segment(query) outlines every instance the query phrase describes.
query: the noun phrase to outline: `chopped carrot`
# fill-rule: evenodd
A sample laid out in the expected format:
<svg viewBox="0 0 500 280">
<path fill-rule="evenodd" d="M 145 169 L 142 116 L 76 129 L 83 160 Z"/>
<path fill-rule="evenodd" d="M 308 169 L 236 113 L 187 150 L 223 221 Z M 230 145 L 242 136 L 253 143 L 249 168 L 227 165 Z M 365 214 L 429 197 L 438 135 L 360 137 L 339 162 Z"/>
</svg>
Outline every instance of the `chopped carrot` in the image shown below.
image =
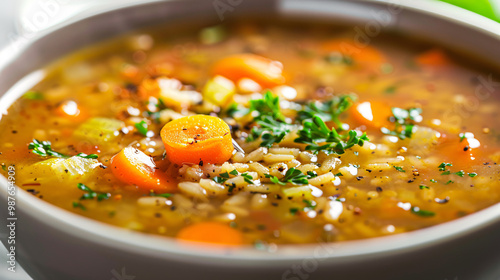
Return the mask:
<svg viewBox="0 0 500 280">
<path fill-rule="evenodd" d="M 82 109 L 75 101 L 69 100 L 61 103 L 55 110 L 55 114 L 62 117 L 69 119 L 73 121 L 78 122 L 84 121 L 87 117 L 87 114 L 84 113 Z"/>
<path fill-rule="evenodd" d="M 383 102 L 377 101 L 373 101 L 369 102 L 364 102 L 356 104 L 353 108 L 354 112 L 353 115 L 356 120 L 360 123 L 367 126 L 369 128 L 379 129 L 383 127 L 387 127 L 391 125 L 389 119 L 392 115 L 392 110 L 390 106 Z"/>
<path fill-rule="evenodd" d="M 430 50 L 425 52 L 416 57 L 416 62 L 421 65 L 428 66 L 444 66 L 449 64 L 449 60 L 446 54 L 442 50 L 438 49 L 432 49 Z"/>
<path fill-rule="evenodd" d="M 199 242 L 220 244 L 229 245 L 241 245 L 243 242 L 243 237 L 241 233 L 227 225 L 215 222 L 203 222 L 194 224 L 184 228 L 178 233 L 177 238 L 184 241 L 190 241 Z"/>
<path fill-rule="evenodd" d="M 239 54 L 227 57 L 220 60 L 215 64 L 212 71 L 214 75 L 221 75 L 231 80 L 236 83 L 243 78 L 249 78 L 264 87 L 270 88 L 275 86 L 285 84 L 285 79 L 283 75 L 283 65 L 279 62 L 260 56 L 252 54 Z"/>
<path fill-rule="evenodd" d="M 232 139 L 229 127 L 223 120 L 217 117 L 202 115 L 181 117 L 166 124 L 161 131 L 161 137 L 165 146 L 167 155 L 171 162 L 178 164 L 199 164 L 208 163 L 221 164 L 231 158 L 234 148 L 233 149 Z"/>
<path fill-rule="evenodd" d="M 141 189 L 166 192 L 172 192 L 176 191 L 177 187 L 175 180 L 166 176 L 166 174 L 157 169 L 156 165 L 152 158 L 136 148 L 130 147 L 126 147 L 111 159 L 111 169 L 114 175 L 120 180 L 126 183 L 136 185 Z"/>
<path fill-rule="evenodd" d="M 448 159 L 453 165 L 453 169 L 463 169 L 470 170 L 471 166 L 481 164 L 482 155 L 480 147 L 480 144 L 478 140 L 472 137 L 470 138 L 465 138 L 461 139 L 457 137 L 453 137 L 449 139 L 442 137 L 446 140 L 440 144 L 438 148 L 441 154 L 445 155 Z"/>
<path fill-rule="evenodd" d="M 354 63 L 369 64 L 380 64 L 385 63 L 386 59 L 382 53 L 377 49 L 371 46 L 367 45 L 357 46 L 357 43 L 352 40 L 348 39 L 335 39 L 324 42 L 321 46 L 321 49 L 326 52 L 332 53 L 333 52 L 337 52 L 341 54 L 346 57 L 352 58 L 354 61 Z"/>
</svg>

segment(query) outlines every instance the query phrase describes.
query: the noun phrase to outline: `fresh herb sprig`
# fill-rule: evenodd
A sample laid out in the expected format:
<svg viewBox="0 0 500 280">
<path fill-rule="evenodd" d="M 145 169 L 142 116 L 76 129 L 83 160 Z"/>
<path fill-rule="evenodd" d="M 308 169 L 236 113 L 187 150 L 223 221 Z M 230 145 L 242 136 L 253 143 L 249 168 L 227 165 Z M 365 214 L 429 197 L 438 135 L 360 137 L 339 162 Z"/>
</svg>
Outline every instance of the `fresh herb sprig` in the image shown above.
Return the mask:
<svg viewBox="0 0 500 280">
<path fill-rule="evenodd" d="M 329 129 L 321 118 L 314 115 L 311 121 L 305 121 L 303 125 L 303 129 L 298 132 L 299 137 L 294 140 L 297 143 L 307 144 L 305 149 L 311 151 L 316 154 L 320 151 L 323 151 L 328 154 L 342 154 L 346 152 L 344 151 L 356 145 L 363 146 L 364 141 L 370 141 L 364 132 L 361 136 L 358 136 L 356 131 L 351 130 L 345 135 L 341 135 L 334 129 L 336 128 Z"/>
<path fill-rule="evenodd" d="M 274 97 L 272 93 L 269 91 L 264 94 L 263 99 L 251 100 L 250 103 L 249 113 L 255 112 L 256 115 L 253 120 L 256 125 L 252 130 L 246 141 L 249 142 L 253 141 L 260 137 L 262 140 L 261 147 L 270 147 L 275 143 L 279 143 L 282 141 L 286 134 L 290 132 L 293 126 L 285 122 L 285 116 L 281 113 L 279 103 L 279 97 Z"/>
<path fill-rule="evenodd" d="M 338 129 L 343 129 L 343 124 L 340 120 L 340 115 L 349 109 L 357 99 L 355 95 L 349 94 L 345 94 L 347 95 L 336 96 L 329 100 L 324 102 L 317 101 L 313 101 L 306 104 L 302 110 L 298 112 L 297 120 L 302 122 L 306 120 L 311 120 L 315 116 L 320 117 L 323 121 L 327 122 L 331 121 L 334 122 Z"/>
<path fill-rule="evenodd" d="M 422 118 L 421 116 L 422 110 L 419 108 L 414 108 L 404 109 L 396 107 L 392 107 L 392 112 L 393 116 L 390 117 L 390 121 L 395 123 L 395 126 L 393 130 L 391 130 L 385 127 L 381 129 L 382 133 L 399 137 L 401 139 L 411 138 L 413 134 L 413 131 L 415 123 L 420 122 Z"/>
<path fill-rule="evenodd" d="M 92 190 L 87 186 L 81 183 L 78 183 L 77 188 L 85 192 L 80 198 L 80 200 L 85 200 L 92 199 L 96 198 L 98 202 L 99 201 L 106 200 L 110 198 L 112 194 L 108 193 L 100 192 L 96 192 Z"/>
<path fill-rule="evenodd" d="M 270 178 L 273 183 L 281 185 L 286 185 L 289 183 L 296 185 L 301 185 L 308 184 L 308 180 L 317 176 L 318 175 L 312 172 L 307 174 L 303 174 L 300 170 L 293 168 L 289 168 L 285 174 L 285 176 L 280 179 L 275 176 L 269 174 L 265 174 L 265 178 Z"/>
<path fill-rule="evenodd" d="M 36 139 L 32 139 L 34 140 L 28 145 L 28 149 L 33 151 L 31 152 L 35 154 L 43 157 L 50 156 L 62 158 L 69 158 L 70 156 L 54 151 L 51 146 L 51 142 L 47 141 L 40 141 Z M 98 155 L 94 154 L 90 154 L 80 153 L 76 155 L 76 156 L 88 159 L 97 159 Z"/>
</svg>

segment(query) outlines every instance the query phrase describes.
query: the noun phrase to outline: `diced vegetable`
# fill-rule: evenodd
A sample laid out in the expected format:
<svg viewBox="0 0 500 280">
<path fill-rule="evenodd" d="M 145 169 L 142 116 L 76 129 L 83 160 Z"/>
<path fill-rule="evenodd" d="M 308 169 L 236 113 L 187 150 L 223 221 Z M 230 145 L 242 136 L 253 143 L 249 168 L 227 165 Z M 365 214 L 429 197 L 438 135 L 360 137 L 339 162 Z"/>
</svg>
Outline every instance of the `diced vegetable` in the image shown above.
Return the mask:
<svg viewBox="0 0 500 280">
<path fill-rule="evenodd" d="M 74 156 L 69 158 L 53 158 L 36 163 L 26 167 L 20 171 L 25 174 L 35 182 L 41 182 L 54 179 L 67 182 L 70 181 L 77 183 L 91 177 L 96 168 L 101 165 L 98 160 L 94 159 L 84 158 L 78 156 Z M 26 181 L 21 183 L 27 183 Z"/>
<path fill-rule="evenodd" d="M 279 62 L 260 56 L 252 54 L 239 54 L 227 57 L 217 62 L 213 68 L 213 74 L 223 76 L 231 80 L 235 83 L 244 78 L 248 78 L 260 84 L 262 87 L 271 88 L 285 83 L 285 79 L 283 75 L 283 65 Z"/>
<path fill-rule="evenodd" d="M 235 93 L 235 86 L 233 82 L 229 80 L 222 76 L 215 76 L 207 82 L 202 92 L 204 97 L 209 101 L 215 104 L 220 106 L 224 106 L 228 104 Z"/>
<path fill-rule="evenodd" d="M 79 126 L 74 132 L 74 136 L 80 139 L 85 140 L 89 142 L 94 145 L 98 145 L 99 146 L 107 144 L 115 140 L 119 135 L 119 130 L 124 126 L 123 122 L 115 119 L 95 117 L 88 120 Z"/>
<path fill-rule="evenodd" d="M 152 158 L 136 148 L 130 147 L 126 147 L 111 159 L 111 169 L 114 175 L 120 180 L 126 183 L 136 185 L 140 188 L 147 190 L 150 190 L 164 192 L 173 192 L 177 190 L 177 185 L 174 179 L 170 178 L 163 172 L 157 169 L 156 165 Z"/>
<path fill-rule="evenodd" d="M 449 60 L 447 56 L 442 50 L 438 49 L 432 49 L 430 50 L 425 52 L 416 57 L 416 61 L 419 65 L 430 66 L 444 66 L 450 64 Z"/>
<path fill-rule="evenodd" d="M 235 229 L 231 228 L 230 226 L 219 223 L 213 222 L 203 222 L 188 226 L 184 228 L 178 233 L 177 238 L 181 240 L 208 243 L 212 243 L 226 245 L 233 245 L 231 246 L 240 245 L 243 243 L 243 236 L 240 232 Z"/>
<path fill-rule="evenodd" d="M 360 123 L 367 126 L 369 128 L 375 129 L 379 129 L 383 127 L 387 127 L 391 126 L 389 119 L 392 115 L 391 107 L 384 102 L 374 101 L 369 102 L 365 102 L 359 103 L 354 106 L 354 110 L 352 110 L 354 118 Z"/>
<path fill-rule="evenodd" d="M 161 131 L 161 137 L 166 149 L 167 155 L 171 162 L 181 165 L 185 163 L 192 164 L 208 163 L 221 164 L 228 160 L 232 155 L 234 148 L 233 149 L 232 139 L 229 127 L 223 120 L 217 117 L 202 115 L 195 115 L 181 118 L 170 122 L 165 125 Z"/>
</svg>

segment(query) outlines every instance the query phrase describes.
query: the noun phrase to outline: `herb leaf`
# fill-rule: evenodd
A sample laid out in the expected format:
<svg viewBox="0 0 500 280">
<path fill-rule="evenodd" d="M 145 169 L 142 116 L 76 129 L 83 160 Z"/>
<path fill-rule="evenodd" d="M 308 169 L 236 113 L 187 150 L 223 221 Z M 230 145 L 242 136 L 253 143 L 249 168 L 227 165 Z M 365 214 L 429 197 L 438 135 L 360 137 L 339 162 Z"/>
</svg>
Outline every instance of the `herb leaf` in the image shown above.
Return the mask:
<svg viewBox="0 0 500 280">
<path fill-rule="evenodd" d="M 250 113 L 254 111 L 258 112 L 259 117 L 265 116 L 269 116 L 275 120 L 284 121 L 285 119 L 284 115 L 281 113 L 279 103 L 279 96 L 274 97 L 270 91 L 267 91 L 264 95 L 262 99 L 250 100 Z"/>
<path fill-rule="evenodd" d="M 343 124 L 339 118 L 341 114 L 350 108 L 357 99 L 354 95 L 346 94 L 347 95 L 336 96 L 331 99 L 327 101 L 313 101 L 308 103 L 304 106 L 303 110 L 299 111 L 297 116 L 297 120 L 301 121 L 310 120 L 315 116 L 319 117 L 326 122 L 333 121 L 338 129 L 342 129 Z"/>
<path fill-rule="evenodd" d="M 293 168 L 289 168 L 291 169 L 288 169 L 283 178 L 279 179 L 275 176 L 269 174 L 265 174 L 265 178 L 270 178 L 272 182 L 276 184 L 285 185 L 289 183 L 296 185 L 301 185 L 308 184 L 308 179 L 310 179 L 317 176 L 317 175 L 313 173 L 305 175 L 300 170 Z"/>
<path fill-rule="evenodd" d="M 304 127 L 298 133 L 299 137 L 294 140 L 297 143 L 308 144 L 305 149 L 317 154 L 319 151 L 323 151 L 327 154 L 343 154 L 347 148 L 348 149 L 356 145 L 363 146 L 364 141 L 370 141 L 364 132 L 362 136 L 357 136 L 357 132 L 353 130 L 349 131 L 347 135 L 341 135 L 333 128 L 330 130 L 319 116 L 313 116 L 312 121 L 305 121 L 303 125 Z"/>
<path fill-rule="evenodd" d="M 429 211 L 427 210 L 423 210 L 418 207 L 412 207 L 411 209 L 411 213 L 412 213 L 419 216 L 424 217 L 431 217 L 435 216 L 435 212 Z"/>
<path fill-rule="evenodd" d="M 134 125 L 138 132 L 144 136 L 147 136 L 148 130 L 148 124 L 143 120 L 139 122 L 134 124 Z"/>
<path fill-rule="evenodd" d="M 411 138 L 413 133 L 414 123 L 422 121 L 421 113 L 423 111 L 419 108 L 413 108 L 405 109 L 394 107 L 392 109 L 393 116 L 389 119 L 396 124 L 393 130 L 391 130 L 385 127 L 381 129 L 382 133 L 399 137 L 401 139 Z"/>
<path fill-rule="evenodd" d="M 92 190 L 87 186 L 81 183 L 78 183 L 77 185 L 78 189 L 83 190 L 81 191 L 87 192 L 81 196 L 83 197 L 80 197 L 80 200 L 92 199 L 96 198 L 98 202 L 99 201 L 106 200 L 111 197 L 111 194 L 109 193 L 100 192 L 96 192 Z"/>
<path fill-rule="evenodd" d="M 36 139 L 32 139 L 34 140 L 28 145 L 28 149 L 33 151 L 31 152 L 33 153 L 44 157 L 48 156 L 52 156 L 62 158 L 67 158 L 71 156 L 69 156 L 52 150 L 51 146 L 51 142 L 47 141 L 40 141 Z M 88 159 L 97 159 L 99 155 L 93 154 L 89 154 L 89 155 L 82 153 L 80 153 L 76 155 L 76 156 Z"/>
</svg>

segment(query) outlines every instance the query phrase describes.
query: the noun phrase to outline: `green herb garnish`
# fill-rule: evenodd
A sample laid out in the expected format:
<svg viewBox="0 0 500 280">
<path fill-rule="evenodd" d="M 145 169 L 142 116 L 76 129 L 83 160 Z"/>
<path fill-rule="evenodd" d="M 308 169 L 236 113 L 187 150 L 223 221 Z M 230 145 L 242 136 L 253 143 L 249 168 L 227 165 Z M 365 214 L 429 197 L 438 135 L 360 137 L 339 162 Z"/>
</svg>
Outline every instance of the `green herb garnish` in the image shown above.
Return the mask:
<svg viewBox="0 0 500 280">
<path fill-rule="evenodd" d="M 134 125 L 138 132 L 144 136 L 147 136 L 148 130 L 148 124 L 143 120 L 138 123 L 135 123 Z"/>
<path fill-rule="evenodd" d="M 467 176 L 472 177 L 476 177 L 477 175 L 477 173 L 473 172 L 467 174 L 469 175 Z"/>
<path fill-rule="evenodd" d="M 299 185 L 308 184 L 308 179 L 312 178 L 311 175 L 307 175 L 303 174 L 300 170 L 293 168 L 289 168 L 291 169 L 288 169 L 283 178 L 279 179 L 275 176 L 269 174 L 265 174 L 265 178 L 270 178 L 272 182 L 276 184 L 285 185 L 288 183 Z"/>
<path fill-rule="evenodd" d="M 435 183 L 437 183 L 437 180 L 433 179 L 431 179 L 430 182 Z"/>
<path fill-rule="evenodd" d="M 419 188 L 422 189 L 431 189 L 429 187 L 424 185 L 420 185 Z"/>
<path fill-rule="evenodd" d="M 321 118 L 317 116 L 313 116 L 312 121 L 305 121 L 303 125 L 304 127 L 298 132 L 299 136 L 293 142 L 307 144 L 305 149 L 311 151 L 316 154 L 321 151 L 325 152 L 327 154 L 342 154 L 346 152 L 344 151 L 356 145 L 363 146 L 364 141 L 370 141 L 364 132 L 361 136 L 358 136 L 356 131 L 351 130 L 345 135 L 341 135 L 334 129 L 336 128 L 329 129 Z"/>
<path fill-rule="evenodd" d="M 294 208 L 296 207 L 292 208 L 289 209 L 290 213 L 290 214 L 295 215 L 296 215 L 299 210 L 299 208 Z"/>
<path fill-rule="evenodd" d="M 392 110 L 393 115 L 390 119 L 390 121 L 395 123 L 395 126 L 393 130 L 384 127 L 381 129 L 382 133 L 399 137 L 401 139 L 411 138 L 413 133 L 414 123 L 416 122 L 420 122 L 422 117 L 421 116 L 422 110 L 419 108 L 401 109 L 403 108 L 393 107 Z"/>
<path fill-rule="evenodd" d="M 411 209 L 411 213 L 412 213 L 419 216 L 424 217 L 431 217 L 435 216 L 435 213 L 431 211 L 425 210 L 423 210 L 418 207 L 412 207 Z"/>
<path fill-rule="evenodd" d="M 465 173 L 463 170 L 460 170 L 460 171 L 453 173 L 456 175 L 461 176 L 459 177 L 464 177 Z"/>
<path fill-rule="evenodd" d="M 447 166 L 448 167 L 454 166 L 450 163 L 446 163 L 445 162 L 441 163 L 438 167 L 440 172 L 441 171 L 445 171 Z"/>
<path fill-rule="evenodd" d="M 313 101 L 306 104 L 302 110 L 298 112 L 297 120 L 301 121 L 310 120 L 315 116 L 319 117 L 325 122 L 333 121 L 339 130 L 343 128 L 343 124 L 340 120 L 340 115 L 344 112 L 348 110 L 356 100 L 356 96 L 348 94 L 350 95 L 346 95 L 336 96 L 331 99 L 327 101 Z"/>
<path fill-rule="evenodd" d="M 80 208 L 80 209 L 85 211 L 87 210 L 86 208 L 82 203 L 78 202 L 73 202 L 72 204 L 74 208 Z"/>
<path fill-rule="evenodd" d="M 150 191 L 149 196 L 158 197 L 170 198 L 172 195 L 173 194 L 167 193 L 155 193 L 154 191 Z"/>
<path fill-rule="evenodd" d="M 62 158 L 69 158 L 70 156 L 57 152 L 52 150 L 51 146 L 51 142 L 47 141 L 41 141 L 34 139 L 33 140 L 28 146 L 28 149 L 33 151 L 31 152 L 33 153 L 44 157 L 48 156 L 52 156 Z M 83 153 L 80 153 L 76 155 L 76 156 L 88 159 L 97 159 L 99 155 L 93 154 L 88 155 Z"/>
<path fill-rule="evenodd" d="M 254 178 L 247 173 L 242 173 L 241 175 L 244 179 L 245 182 L 249 184 L 254 184 L 253 179 Z"/>
<path fill-rule="evenodd" d="M 80 200 L 92 199 L 96 198 L 98 202 L 99 201 L 106 200 L 111 197 L 111 194 L 109 193 L 99 192 L 95 192 L 85 185 L 81 183 L 78 183 L 77 185 L 79 189 L 85 192 L 87 192 L 81 196 L 83 197 L 80 197 Z"/>
<path fill-rule="evenodd" d="M 317 205 L 315 201 L 309 200 L 304 199 L 303 201 L 306 205 L 305 209 L 306 208 L 308 208 L 312 210 L 315 209 L 315 208 Z"/>
<path fill-rule="evenodd" d="M 239 174 L 237 170 L 235 169 L 231 171 L 230 170 L 229 174 L 234 175 L 235 175 L 235 176 Z"/>
<path fill-rule="evenodd" d="M 455 182 L 451 180 L 449 180 L 449 181 L 444 184 L 446 185 L 451 184 Z"/>
<path fill-rule="evenodd" d="M 395 169 L 400 172 L 405 172 L 405 171 L 402 167 L 398 166 L 394 166 Z"/>
<path fill-rule="evenodd" d="M 292 126 L 285 122 L 285 116 L 281 113 L 279 105 L 279 97 L 274 97 L 270 91 L 269 91 L 264 94 L 263 99 L 251 100 L 250 105 L 249 113 L 256 112 L 257 116 L 254 117 L 254 121 L 257 126 L 253 128 L 249 136 L 245 141 L 250 142 L 260 137 L 263 140 L 260 146 L 265 147 L 270 147 L 275 143 L 281 142 L 285 135 L 291 130 Z"/>
</svg>

